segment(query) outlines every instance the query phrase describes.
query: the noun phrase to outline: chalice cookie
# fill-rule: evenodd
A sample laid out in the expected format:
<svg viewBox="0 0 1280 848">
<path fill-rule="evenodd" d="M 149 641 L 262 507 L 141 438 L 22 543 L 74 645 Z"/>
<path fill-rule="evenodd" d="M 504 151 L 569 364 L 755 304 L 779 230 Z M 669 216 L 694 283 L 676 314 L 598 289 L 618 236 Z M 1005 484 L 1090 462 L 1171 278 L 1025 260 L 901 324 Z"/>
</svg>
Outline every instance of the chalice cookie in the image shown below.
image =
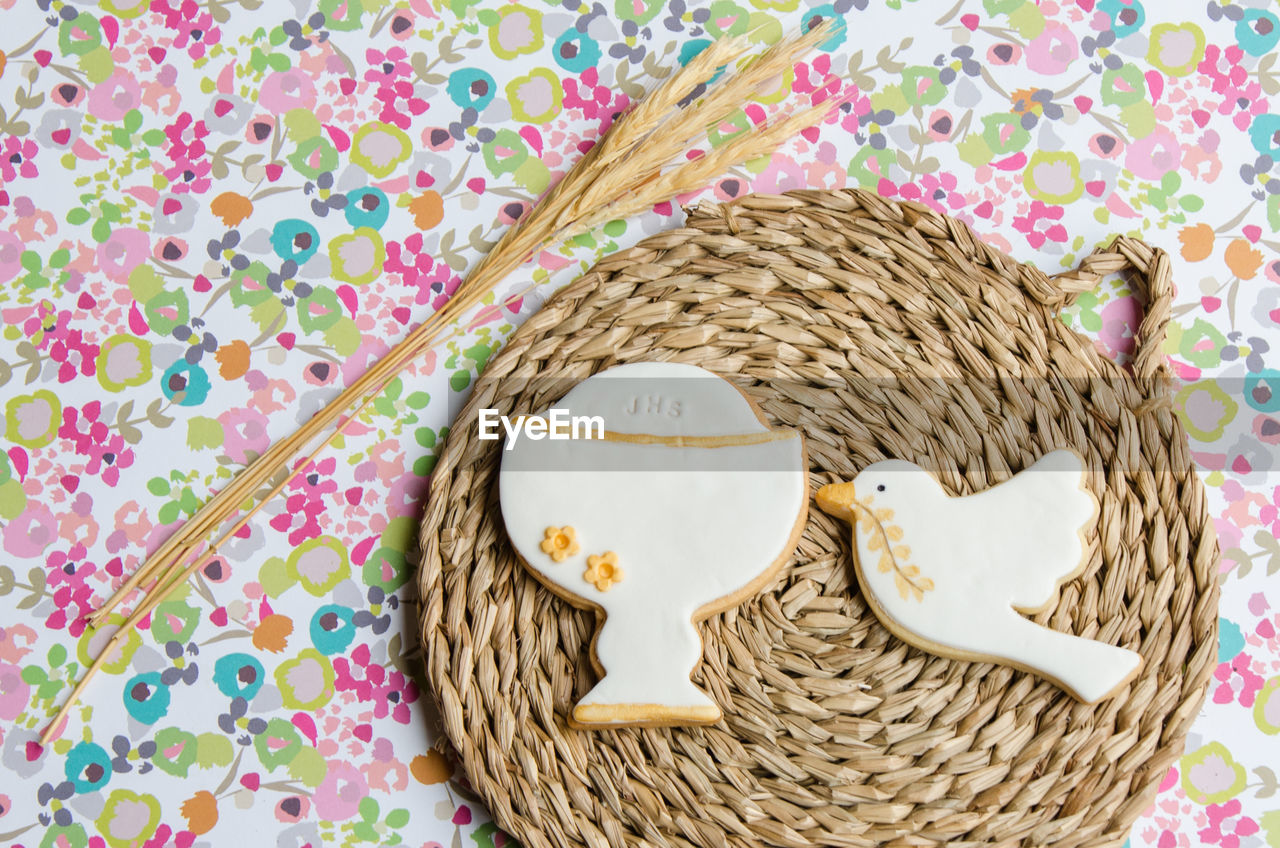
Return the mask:
<svg viewBox="0 0 1280 848">
<path fill-rule="evenodd" d="M 580 727 L 705 724 L 720 720 L 722 710 L 689 679 L 703 652 L 695 622 L 740 602 L 765 586 L 794 549 L 807 514 L 807 464 L 803 439 L 797 431 L 771 428 L 756 407 L 730 383 L 699 367 L 670 363 L 637 363 L 614 367 L 584 380 L 555 405 L 555 414 L 603 424 L 568 438 L 533 438 L 526 434 L 552 429 L 508 431 L 499 479 L 502 514 L 509 537 L 521 560 L 543 584 L 575 606 L 594 609 L 602 616 L 591 656 L 601 680 L 573 708 L 569 722 Z"/>
</svg>

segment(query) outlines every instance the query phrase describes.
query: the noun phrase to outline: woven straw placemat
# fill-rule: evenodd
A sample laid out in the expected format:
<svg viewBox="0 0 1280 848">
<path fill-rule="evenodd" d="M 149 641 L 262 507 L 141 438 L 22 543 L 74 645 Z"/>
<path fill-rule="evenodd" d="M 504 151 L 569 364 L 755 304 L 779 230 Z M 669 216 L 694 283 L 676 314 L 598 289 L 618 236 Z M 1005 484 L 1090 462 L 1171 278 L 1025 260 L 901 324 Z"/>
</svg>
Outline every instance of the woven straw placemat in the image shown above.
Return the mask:
<svg viewBox="0 0 1280 848">
<path fill-rule="evenodd" d="M 1170 407 L 1167 367 L 1160 351 L 1172 296 L 1168 256 L 1127 237 L 1085 259 L 1078 270 L 1051 278 L 978 241 L 965 225 L 919 205 L 893 203 L 863 191 L 801 191 L 691 209 L 688 223 L 605 259 L 525 321 L 481 375 L 436 465 L 422 528 L 421 625 L 430 685 L 470 781 L 503 827 L 527 846 L 686 846 L 931 845 L 942 842 L 1072 846 L 1117 845 L 1177 759 L 1216 662 L 1217 542 L 1181 427 Z M 1146 666 L 1127 691 L 1096 706 L 1080 705 L 1051 683 L 1007 667 L 945 660 L 908 646 L 878 624 L 852 576 L 849 527 L 813 509 L 796 554 L 759 596 L 700 624 L 705 653 L 693 679 L 724 708 L 723 722 L 703 728 L 573 731 L 565 717 L 594 681 L 588 656 L 594 618 L 551 594 L 519 565 L 503 530 L 496 485 L 501 443 L 476 439 L 476 409 L 489 406 L 509 415 L 541 411 L 575 382 L 616 363 L 643 360 L 687 361 L 727 376 L 754 398 L 774 424 L 804 430 L 813 486 L 851 478 L 867 463 L 893 455 L 929 467 L 956 494 L 998 483 L 1052 448 L 1071 447 L 1086 456 L 1102 509 L 1087 568 L 1036 621 L 1141 651 Z M 1057 319 L 1061 306 L 1111 272 L 1126 272 L 1147 301 L 1130 374 Z"/>
</svg>

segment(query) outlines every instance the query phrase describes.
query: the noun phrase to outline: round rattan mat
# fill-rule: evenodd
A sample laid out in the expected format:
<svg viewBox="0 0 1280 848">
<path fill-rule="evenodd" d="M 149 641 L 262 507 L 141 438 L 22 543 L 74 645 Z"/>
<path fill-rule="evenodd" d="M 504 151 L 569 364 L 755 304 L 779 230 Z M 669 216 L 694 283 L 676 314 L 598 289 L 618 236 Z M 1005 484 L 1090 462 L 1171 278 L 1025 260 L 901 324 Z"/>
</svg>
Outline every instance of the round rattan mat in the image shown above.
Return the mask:
<svg viewBox="0 0 1280 848">
<path fill-rule="evenodd" d="M 1119 844 L 1180 753 L 1216 661 L 1217 543 L 1179 422 L 1170 407 L 1162 342 L 1172 295 L 1168 257 L 1138 241 L 1121 238 L 1068 274 L 1050 277 L 979 242 L 964 224 L 917 205 L 893 203 L 863 191 L 804 191 L 691 209 L 688 223 L 609 257 L 527 319 L 485 369 L 438 458 L 422 528 L 421 625 L 429 682 L 469 780 L 501 826 L 527 846 L 928 845 L 944 842 L 1071 846 Z M 969 493 L 1001 481 L 1052 448 L 1072 447 L 1086 457 L 1101 510 L 1087 568 L 1036 621 L 1141 651 L 1143 674 L 1118 696 L 1087 707 L 1038 677 L 1004 667 L 942 659 L 903 644 L 875 620 L 853 578 L 848 527 L 813 509 L 795 555 L 760 595 L 700 624 L 705 654 L 692 679 L 722 706 L 725 719 L 711 727 L 578 732 L 565 717 L 594 681 L 588 657 L 594 618 L 551 594 L 520 566 L 505 536 L 495 487 L 501 442 L 478 440 L 474 423 L 481 406 L 509 415 L 541 411 L 575 382 L 616 363 L 641 360 L 688 361 L 724 375 L 753 397 L 773 423 L 804 431 L 815 489 L 887 456 L 909 459 L 933 470 L 953 493 Z M 1056 317 L 1071 297 L 1111 272 L 1126 272 L 1147 301 L 1131 372 L 1120 368 Z"/>
</svg>

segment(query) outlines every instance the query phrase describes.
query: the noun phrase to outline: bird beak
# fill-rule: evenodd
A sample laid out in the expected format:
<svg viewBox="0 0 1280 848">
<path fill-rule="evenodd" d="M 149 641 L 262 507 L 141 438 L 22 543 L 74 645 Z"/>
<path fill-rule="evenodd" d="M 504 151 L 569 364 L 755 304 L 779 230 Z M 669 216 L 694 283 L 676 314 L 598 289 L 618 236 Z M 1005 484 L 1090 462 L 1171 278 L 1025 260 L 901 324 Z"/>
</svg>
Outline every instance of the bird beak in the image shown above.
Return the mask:
<svg viewBox="0 0 1280 848">
<path fill-rule="evenodd" d="M 820 488 L 816 495 L 816 500 L 820 509 L 833 516 L 841 518 L 851 517 L 851 507 L 855 500 L 855 491 L 853 482 L 826 485 Z"/>
</svg>

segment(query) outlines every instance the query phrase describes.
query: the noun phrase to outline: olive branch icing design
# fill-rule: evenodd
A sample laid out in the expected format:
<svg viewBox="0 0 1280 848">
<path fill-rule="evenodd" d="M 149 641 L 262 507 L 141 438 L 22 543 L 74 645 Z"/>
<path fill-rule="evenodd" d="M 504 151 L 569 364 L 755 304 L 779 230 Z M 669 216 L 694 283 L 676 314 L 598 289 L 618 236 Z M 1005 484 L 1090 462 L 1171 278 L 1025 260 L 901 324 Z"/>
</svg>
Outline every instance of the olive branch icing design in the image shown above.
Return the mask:
<svg viewBox="0 0 1280 848">
<path fill-rule="evenodd" d="M 869 534 L 868 550 L 880 552 L 877 568 L 880 573 L 893 572 L 898 593 L 903 600 L 923 601 L 924 593 L 935 588 L 933 581 L 922 575 L 918 567 L 910 564 L 902 564 L 898 561 L 910 558 L 910 547 L 904 544 L 895 544 L 903 539 L 904 533 L 900 527 L 891 523 L 894 511 L 888 508 L 871 509 L 872 495 L 862 499 L 856 500 L 852 505 L 861 531 Z"/>
</svg>

